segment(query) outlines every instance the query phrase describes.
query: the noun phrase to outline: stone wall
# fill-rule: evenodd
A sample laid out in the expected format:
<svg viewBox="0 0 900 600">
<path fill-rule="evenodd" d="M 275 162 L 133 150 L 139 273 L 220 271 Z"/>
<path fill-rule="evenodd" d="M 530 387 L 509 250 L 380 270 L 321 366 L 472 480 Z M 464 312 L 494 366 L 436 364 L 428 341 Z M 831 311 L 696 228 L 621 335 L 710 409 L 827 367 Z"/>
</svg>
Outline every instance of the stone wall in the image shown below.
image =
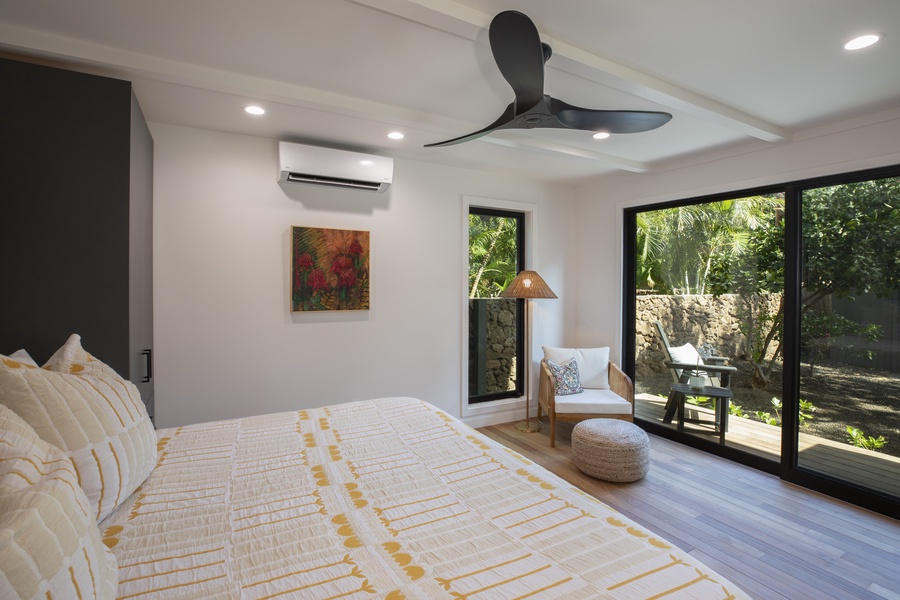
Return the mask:
<svg viewBox="0 0 900 600">
<path fill-rule="evenodd" d="M 690 343 L 697 347 L 705 343 L 712 345 L 718 355 L 733 358 L 741 356 L 744 351 L 744 336 L 740 331 L 737 310 L 737 295 L 724 295 L 717 298 L 710 295 L 648 295 L 636 297 L 636 372 L 638 376 L 664 372 L 662 345 L 654 321 L 660 320 L 672 347 Z M 772 298 L 773 308 L 777 308 L 778 296 Z"/>
<path fill-rule="evenodd" d="M 507 391 L 515 389 L 516 361 L 516 299 L 470 299 L 469 381 L 470 395 Z M 479 318 L 475 317 L 474 322 L 481 321 L 480 331 L 472 331 L 473 311 L 484 309 Z M 479 338 L 484 348 L 484 365 L 478 365 Z"/>
<path fill-rule="evenodd" d="M 638 377 L 665 372 L 661 342 L 653 321 L 660 320 L 671 344 L 676 347 L 689 342 L 696 347 L 706 343 L 714 347 L 717 354 L 734 359 L 743 354 L 744 336 L 740 331 L 736 295 L 724 295 L 716 298 L 711 295 L 643 295 L 636 298 L 636 370 Z M 489 300 L 470 300 L 470 312 L 475 311 L 478 304 L 483 304 L 483 328 L 480 333 L 484 343 L 485 362 L 483 366 L 477 364 L 478 333 L 470 331 L 470 355 L 469 360 L 470 396 L 515 389 L 516 355 L 516 300 L 493 299 Z M 772 297 L 773 309 L 777 308 L 777 297 Z"/>
</svg>

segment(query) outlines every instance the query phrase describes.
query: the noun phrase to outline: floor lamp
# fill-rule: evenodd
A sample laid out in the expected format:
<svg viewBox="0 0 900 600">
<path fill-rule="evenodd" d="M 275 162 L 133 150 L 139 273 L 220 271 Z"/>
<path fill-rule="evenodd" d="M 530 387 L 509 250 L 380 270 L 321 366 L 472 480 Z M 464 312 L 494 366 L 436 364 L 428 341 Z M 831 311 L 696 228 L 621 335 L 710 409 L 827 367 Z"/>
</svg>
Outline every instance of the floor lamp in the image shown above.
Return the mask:
<svg viewBox="0 0 900 600">
<path fill-rule="evenodd" d="M 516 425 L 516 429 L 528 433 L 539 432 L 541 425 L 540 420 L 533 424 L 530 420 L 531 365 L 531 326 L 529 316 L 529 305 L 531 300 L 537 298 L 559 298 L 535 271 L 522 270 L 513 280 L 500 295 L 500 297 L 509 298 L 524 299 L 524 314 L 526 333 L 526 351 L 525 355 L 526 379 L 525 391 L 526 399 L 526 420 Z"/>
</svg>

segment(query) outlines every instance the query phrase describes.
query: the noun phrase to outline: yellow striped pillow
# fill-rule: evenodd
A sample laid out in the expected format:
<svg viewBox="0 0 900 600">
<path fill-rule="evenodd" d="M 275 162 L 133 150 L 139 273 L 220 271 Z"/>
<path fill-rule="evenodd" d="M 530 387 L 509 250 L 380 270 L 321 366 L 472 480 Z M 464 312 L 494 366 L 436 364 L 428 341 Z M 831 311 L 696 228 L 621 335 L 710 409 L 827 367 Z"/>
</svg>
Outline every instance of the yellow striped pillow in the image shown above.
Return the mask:
<svg viewBox="0 0 900 600">
<path fill-rule="evenodd" d="M 114 598 L 117 590 L 117 568 L 115 558 L 104 544 L 85 495 L 78 485 L 73 465 L 61 450 L 40 439 L 32 428 L 8 408 L 0 405 L 0 539 L 0 598 Z"/>
<path fill-rule="evenodd" d="M 30 424 L 41 438 L 65 451 L 74 464 L 79 483 L 87 495 L 93 516 L 99 522 L 130 495 L 149 475 L 156 461 L 156 435 L 136 386 L 118 376 L 107 366 L 92 358 L 93 366 L 72 361 L 56 363 L 53 368 L 63 367 L 72 372 L 62 372 L 33 368 L 0 355 L 0 400 Z"/>
<path fill-rule="evenodd" d="M 67 340 L 48 360 L 43 366 L 44 369 L 59 372 L 84 375 L 105 376 L 114 379 L 123 379 L 116 371 L 84 350 L 81 344 L 81 336 L 73 333 Z"/>
</svg>

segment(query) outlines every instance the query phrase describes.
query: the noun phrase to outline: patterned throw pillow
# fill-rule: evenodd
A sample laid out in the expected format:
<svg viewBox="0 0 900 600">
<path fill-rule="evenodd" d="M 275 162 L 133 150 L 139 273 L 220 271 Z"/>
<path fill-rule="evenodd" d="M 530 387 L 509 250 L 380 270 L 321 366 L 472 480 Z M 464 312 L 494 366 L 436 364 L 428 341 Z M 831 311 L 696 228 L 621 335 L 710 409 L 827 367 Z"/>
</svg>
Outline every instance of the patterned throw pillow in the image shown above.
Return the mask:
<svg viewBox="0 0 900 600">
<path fill-rule="evenodd" d="M 584 392 L 580 380 L 577 362 L 575 358 L 571 358 L 559 364 L 549 360 L 547 361 L 554 381 L 556 396 L 570 395 Z"/>
<path fill-rule="evenodd" d="M 156 463 L 156 434 L 136 387 L 82 349 L 78 335 L 73 335 L 44 368 L 36 368 L 0 355 L 0 401 L 31 425 L 41 438 L 63 450 L 74 463 L 78 481 L 90 502 L 92 516 L 99 522 L 128 497 L 146 479 Z"/>
<path fill-rule="evenodd" d="M 581 385 L 588 389 L 609 389 L 608 375 L 610 347 L 584 348 L 569 348 L 542 346 L 545 359 L 561 364 L 572 357 L 577 361 Z"/>
<path fill-rule="evenodd" d="M 74 466 L 61 450 L 40 439 L 34 429 L 11 410 L 0 403 L 0 532 L 0 598 L 79 598 L 84 600 L 96 598 L 113 599 L 117 590 L 117 568 L 115 559 L 102 541 L 95 519 L 83 490 L 79 487 Z"/>
</svg>

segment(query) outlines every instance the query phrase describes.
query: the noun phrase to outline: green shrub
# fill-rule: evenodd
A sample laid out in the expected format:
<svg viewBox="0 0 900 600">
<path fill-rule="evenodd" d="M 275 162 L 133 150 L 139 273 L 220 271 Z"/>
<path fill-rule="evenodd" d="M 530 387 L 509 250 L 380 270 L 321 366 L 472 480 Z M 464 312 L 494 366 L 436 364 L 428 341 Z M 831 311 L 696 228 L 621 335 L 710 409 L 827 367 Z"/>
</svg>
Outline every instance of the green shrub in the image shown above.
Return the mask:
<svg viewBox="0 0 900 600">
<path fill-rule="evenodd" d="M 856 447 L 872 451 L 876 451 L 884 446 L 886 442 L 883 436 L 878 436 L 878 438 L 871 436 L 866 436 L 863 431 L 848 425 L 846 429 L 849 435 L 848 442 Z"/>
</svg>

